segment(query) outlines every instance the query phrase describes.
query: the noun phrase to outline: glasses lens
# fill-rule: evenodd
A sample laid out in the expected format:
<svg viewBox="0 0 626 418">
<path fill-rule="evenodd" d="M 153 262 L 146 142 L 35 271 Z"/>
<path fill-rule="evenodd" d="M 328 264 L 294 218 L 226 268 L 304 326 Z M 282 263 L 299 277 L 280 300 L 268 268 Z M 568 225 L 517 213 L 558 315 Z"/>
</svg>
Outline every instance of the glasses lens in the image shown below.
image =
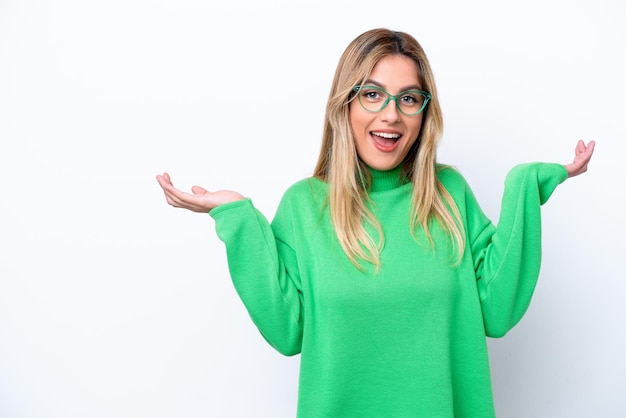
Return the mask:
<svg viewBox="0 0 626 418">
<path fill-rule="evenodd" d="M 373 86 L 361 86 L 358 91 L 358 98 L 360 103 L 363 108 L 367 110 L 373 112 L 379 112 L 388 100 L 388 94 L 383 90 Z"/>
<path fill-rule="evenodd" d="M 420 91 L 414 90 L 401 93 L 397 99 L 396 98 L 397 105 L 401 111 L 407 115 L 415 115 L 419 113 L 423 108 L 426 102 L 426 98 Z"/>
</svg>

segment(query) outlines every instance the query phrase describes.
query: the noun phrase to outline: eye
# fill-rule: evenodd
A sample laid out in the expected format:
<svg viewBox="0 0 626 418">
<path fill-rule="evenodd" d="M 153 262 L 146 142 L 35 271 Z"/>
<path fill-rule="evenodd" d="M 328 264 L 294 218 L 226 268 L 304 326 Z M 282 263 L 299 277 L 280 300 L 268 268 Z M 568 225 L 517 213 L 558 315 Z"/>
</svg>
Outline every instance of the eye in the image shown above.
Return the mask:
<svg viewBox="0 0 626 418">
<path fill-rule="evenodd" d="M 377 102 L 383 100 L 385 96 L 378 90 L 377 89 L 369 88 L 365 88 L 360 91 L 361 98 L 366 100 L 370 102 Z"/>
<path fill-rule="evenodd" d="M 401 101 L 403 105 L 414 106 L 422 103 L 423 99 L 422 95 L 421 95 L 417 93 L 410 93 L 408 92 L 403 94 L 400 98 Z"/>
</svg>

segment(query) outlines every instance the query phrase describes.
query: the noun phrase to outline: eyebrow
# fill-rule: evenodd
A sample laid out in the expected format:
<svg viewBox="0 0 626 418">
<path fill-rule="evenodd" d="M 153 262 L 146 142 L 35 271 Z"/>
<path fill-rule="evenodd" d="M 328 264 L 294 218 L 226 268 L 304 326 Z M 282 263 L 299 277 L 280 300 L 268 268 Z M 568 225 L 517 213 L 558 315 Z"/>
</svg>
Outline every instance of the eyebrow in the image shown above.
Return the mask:
<svg viewBox="0 0 626 418">
<path fill-rule="evenodd" d="M 416 85 L 410 85 L 400 89 L 400 92 L 405 92 L 411 90 L 420 90 L 421 92 L 422 88 L 419 85 L 415 84 Z M 380 83 L 376 81 L 371 79 L 367 79 L 364 83 L 365 84 L 374 85 L 383 89 L 386 90 L 384 86 Z"/>
</svg>

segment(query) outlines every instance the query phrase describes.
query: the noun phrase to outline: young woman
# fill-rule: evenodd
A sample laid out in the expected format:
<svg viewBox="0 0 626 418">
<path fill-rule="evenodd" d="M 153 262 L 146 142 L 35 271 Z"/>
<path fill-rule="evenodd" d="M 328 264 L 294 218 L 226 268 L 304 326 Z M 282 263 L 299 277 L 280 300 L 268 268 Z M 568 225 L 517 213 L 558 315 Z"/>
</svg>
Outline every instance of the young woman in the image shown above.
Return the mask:
<svg viewBox="0 0 626 418">
<path fill-rule="evenodd" d="M 297 182 L 285 192 L 271 224 L 254 207 L 251 200 L 233 191 L 210 192 L 196 185 L 189 194 L 174 188 L 167 173 L 156 177 L 170 205 L 210 214 L 214 219 L 218 237 L 225 243 L 233 283 L 259 331 L 270 344 L 286 356 L 301 353 L 298 417 L 429 417 L 494 417 L 486 338 L 504 336 L 521 318 L 529 305 L 539 272 L 541 249 L 540 207 L 564 179 L 585 172 L 595 144 L 578 142 L 572 164 L 533 163 L 516 166 L 507 176 L 498 228 L 484 215 L 464 178 L 453 168 L 436 163 L 436 150 L 443 123 L 434 80 L 426 55 L 416 40 L 405 33 L 376 28 L 359 35 L 347 48 L 339 61 L 328 100 L 321 152 L 312 177 Z"/>
</svg>

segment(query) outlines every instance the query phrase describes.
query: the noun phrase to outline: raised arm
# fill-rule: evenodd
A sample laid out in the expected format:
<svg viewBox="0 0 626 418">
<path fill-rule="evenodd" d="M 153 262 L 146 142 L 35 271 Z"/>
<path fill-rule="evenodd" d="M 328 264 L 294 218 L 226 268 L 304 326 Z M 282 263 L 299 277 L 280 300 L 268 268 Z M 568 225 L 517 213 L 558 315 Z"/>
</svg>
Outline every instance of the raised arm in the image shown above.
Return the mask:
<svg viewBox="0 0 626 418">
<path fill-rule="evenodd" d="M 290 244 L 291 240 L 288 231 L 279 237 L 275 235 L 269 222 L 253 205 L 251 200 L 234 191 L 224 190 L 210 192 L 200 186 L 193 186 L 190 193 L 183 192 L 174 187 L 168 174 L 164 173 L 156 177 L 165 194 L 167 203 L 177 208 L 182 208 L 201 213 L 209 213 L 214 220 L 218 237 L 225 243 L 230 274 L 236 289 L 252 319 L 265 339 L 280 352 L 286 355 L 293 355 L 299 353 L 301 349 L 303 320 L 301 286 L 295 253 Z M 278 224 L 284 223 L 289 225 L 290 218 L 288 213 L 282 217 L 277 215 L 276 220 Z M 287 212 L 281 205 L 276 214 Z M 286 231 L 292 230 L 287 226 Z"/>
<path fill-rule="evenodd" d="M 577 142 L 574 161 L 569 164 L 535 163 L 523 164 L 513 168 L 507 176 L 499 221 L 496 229 L 491 228 L 481 229 L 481 223 L 476 224 L 479 234 L 472 240 L 478 285 L 486 332 L 488 336 L 497 337 L 502 336 L 520 320 L 528 307 L 537 282 L 541 261 L 541 215 L 540 206 L 546 202 L 558 184 L 566 179 L 586 172 L 595 144 L 592 140 L 587 145 L 582 141 Z"/>
<path fill-rule="evenodd" d="M 214 208 L 223 204 L 232 202 L 244 199 L 244 196 L 236 192 L 228 190 L 221 190 L 214 192 L 210 192 L 199 186 L 193 186 L 190 193 L 184 192 L 175 188 L 168 173 L 164 173 L 161 175 L 157 175 L 156 179 L 163 190 L 168 204 L 177 208 L 182 208 L 201 213 L 208 213 Z"/>
<path fill-rule="evenodd" d="M 581 140 L 579 140 L 576 146 L 575 151 L 575 157 L 572 163 L 565 165 L 565 167 L 568 173 L 568 177 L 573 177 L 583 173 L 587 171 L 587 167 L 593 153 L 595 145 L 595 141 L 590 141 L 587 145 Z"/>
</svg>

